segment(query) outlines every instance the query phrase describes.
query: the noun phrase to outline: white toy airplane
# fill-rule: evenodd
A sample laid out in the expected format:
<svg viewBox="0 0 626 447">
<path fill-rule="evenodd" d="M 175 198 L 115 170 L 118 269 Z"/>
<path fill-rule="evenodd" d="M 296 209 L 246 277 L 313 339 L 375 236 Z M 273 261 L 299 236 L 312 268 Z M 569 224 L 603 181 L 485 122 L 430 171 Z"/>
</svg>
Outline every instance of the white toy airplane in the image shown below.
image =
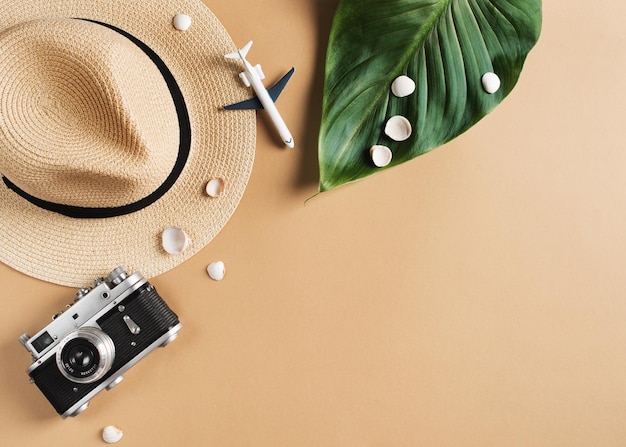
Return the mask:
<svg viewBox="0 0 626 447">
<path fill-rule="evenodd" d="M 253 43 L 251 40 L 250 42 L 236 52 L 225 55 L 226 58 L 233 59 L 239 59 L 243 62 L 245 70 L 239 75 L 246 87 L 252 87 L 257 96 L 253 98 L 231 105 L 225 106 L 224 109 L 229 110 L 260 109 L 262 108 L 266 110 L 279 133 L 282 140 L 290 148 L 294 148 L 294 140 L 278 110 L 276 107 L 275 102 L 291 77 L 295 71 L 294 67 L 278 81 L 278 82 L 268 89 L 265 88 L 261 80 L 265 78 L 260 65 L 252 66 L 245 58 Z"/>
</svg>

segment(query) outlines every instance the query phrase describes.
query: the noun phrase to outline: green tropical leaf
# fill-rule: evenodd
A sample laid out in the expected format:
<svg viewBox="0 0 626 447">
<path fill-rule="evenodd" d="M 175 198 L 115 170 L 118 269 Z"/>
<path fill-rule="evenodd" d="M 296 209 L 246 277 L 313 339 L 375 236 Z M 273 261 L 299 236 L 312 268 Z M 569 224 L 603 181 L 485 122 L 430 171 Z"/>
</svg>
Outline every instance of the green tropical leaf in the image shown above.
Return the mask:
<svg viewBox="0 0 626 447">
<path fill-rule="evenodd" d="M 512 90 L 517 81 L 528 53 L 538 40 L 541 26 L 541 0 L 342 0 L 337 9 L 331 30 L 327 55 L 322 120 L 319 140 L 320 192 L 363 178 L 416 157 L 449 141 L 464 132 L 495 108 Z M 405 116 L 412 124 L 413 132 L 408 140 L 401 142 L 392 141 L 384 134 L 384 126 L 388 118 L 395 115 Z M 407 97 L 398 98 L 389 92 L 393 79 L 405 74 L 416 82 L 416 92 Z M 386 168 L 376 168 L 369 157 L 369 148 L 376 143 L 388 146 L 394 155 L 392 161 Z M 481 78 L 487 72 L 497 73 L 502 85 L 496 93 L 490 94 L 483 89 Z"/>
</svg>

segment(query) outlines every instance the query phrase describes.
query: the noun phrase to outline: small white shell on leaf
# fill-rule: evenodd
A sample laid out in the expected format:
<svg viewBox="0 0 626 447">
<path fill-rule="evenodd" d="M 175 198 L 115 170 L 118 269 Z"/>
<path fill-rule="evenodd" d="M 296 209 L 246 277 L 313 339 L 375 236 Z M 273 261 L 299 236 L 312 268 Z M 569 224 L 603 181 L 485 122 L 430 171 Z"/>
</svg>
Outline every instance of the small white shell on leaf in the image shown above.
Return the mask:
<svg viewBox="0 0 626 447">
<path fill-rule="evenodd" d="M 183 14 L 177 14 L 173 19 L 173 26 L 178 30 L 182 31 L 186 31 L 190 27 L 192 22 L 191 18 L 187 15 Z"/>
<path fill-rule="evenodd" d="M 167 253 L 175 255 L 183 253 L 187 248 L 191 241 L 185 231 L 178 227 L 172 226 L 163 231 L 162 236 L 162 245 L 164 249 Z"/>
<path fill-rule="evenodd" d="M 225 188 L 225 183 L 223 179 L 219 178 L 214 178 L 209 181 L 206 186 L 206 193 L 211 197 L 216 198 L 220 196 L 223 192 Z"/>
<path fill-rule="evenodd" d="M 385 128 L 385 134 L 392 139 L 396 141 L 405 141 L 411 136 L 412 132 L 412 128 L 410 122 L 404 117 L 400 115 L 397 115 L 390 118 L 387 122 Z"/>
<path fill-rule="evenodd" d="M 103 429 L 102 436 L 103 439 L 106 443 L 111 444 L 120 441 L 123 436 L 123 431 L 118 427 L 111 425 L 107 426 Z"/>
<path fill-rule="evenodd" d="M 403 75 L 396 78 L 393 82 L 391 86 L 391 90 L 394 95 L 401 98 L 411 95 L 416 90 L 416 84 L 409 76 Z"/>
<path fill-rule="evenodd" d="M 375 166 L 380 167 L 385 167 L 391 162 L 392 158 L 392 153 L 389 147 L 382 145 L 375 145 L 370 148 L 370 155 L 373 162 Z"/>
<path fill-rule="evenodd" d="M 491 72 L 487 72 L 482 76 L 481 81 L 483 88 L 487 93 L 492 94 L 498 91 L 501 85 L 501 81 L 497 74 Z"/>
<path fill-rule="evenodd" d="M 216 281 L 219 281 L 223 279 L 225 275 L 225 264 L 221 261 L 211 262 L 207 267 L 207 272 L 212 279 Z"/>
</svg>

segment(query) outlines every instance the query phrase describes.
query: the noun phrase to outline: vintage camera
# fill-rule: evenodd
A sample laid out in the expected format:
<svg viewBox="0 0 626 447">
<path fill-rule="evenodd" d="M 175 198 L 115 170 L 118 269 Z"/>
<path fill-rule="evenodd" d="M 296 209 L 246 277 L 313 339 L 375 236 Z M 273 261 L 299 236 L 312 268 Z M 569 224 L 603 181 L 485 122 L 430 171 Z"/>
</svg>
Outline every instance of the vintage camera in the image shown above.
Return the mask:
<svg viewBox="0 0 626 447">
<path fill-rule="evenodd" d="M 157 347 L 165 346 L 176 338 L 181 327 L 178 317 L 167 305 L 152 286 L 138 272 L 128 276 L 123 267 L 118 267 L 105 278 L 96 279 L 93 288 L 84 288 L 77 291 L 75 301 L 66 311 L 54 316 L 52 322 L 32 337 L 25 333 L 18 339 L 32 355 L 33 363 L 27 370 L 28 375 L 63 418 L 77 415 L 87 408 L 91 399 L 103 389 L 110 390 L 124 379 L 122 374 Z"/>
</svg>

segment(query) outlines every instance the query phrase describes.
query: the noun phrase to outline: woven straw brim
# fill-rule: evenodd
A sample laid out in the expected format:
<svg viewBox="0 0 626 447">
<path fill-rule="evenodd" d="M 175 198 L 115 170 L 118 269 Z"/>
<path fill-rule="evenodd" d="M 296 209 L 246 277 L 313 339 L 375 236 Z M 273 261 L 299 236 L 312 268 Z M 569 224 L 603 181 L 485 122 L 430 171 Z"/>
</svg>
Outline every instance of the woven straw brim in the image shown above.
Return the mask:
<svg viewBox="0 0 626 447">
<path fill-rule="evenodd" d="M 100 219 L 76 219 L 40 209 L 0 184 L 0 261 L 26 274 L 50 282 L 75 287 L 85 286 L 119 265 L 150 278 L 173 268 L 195 254 L 214 238 L 234 213 L 244 192 L 253 166 L 255 143 L 255 115 L 253 111 L 223 111 L 222 106 L 245 99 L 248 93 L 238 82 L 236 67 L 224 59 L 224 54 L 234 51 L 235 47 L 227 32 L 208 8 L 198 0 L 166 1 L 107 0 L 61 1 L 28 0 L 24 2 L 4 2 L 0 6 L 0 32 L 22 22 L 45 18 L 82 18 L 104 22 L 126 31 L 145 43 L 164 61 L 176 80 L 185 99 L 192 129 L 190 156 L 181 175 L 175 184 L 161 199 L 144 209 L 124 216 Z M 161 234 L 168 226 L 177 226 L 185 230 L 192 242 L 182 255 L 168 255 L 161 246 Z M 218 177 L 224 179 L 226 187 L 221 196 L 213 199 L 204 193 L 205 182 Z M 181 12 L 192 17 L 192 25 L 186 32 L 178 31 L 172 25 L 172 18 Z M 2 56 L 19 58 L 20 54 Z"/>
</svg>

